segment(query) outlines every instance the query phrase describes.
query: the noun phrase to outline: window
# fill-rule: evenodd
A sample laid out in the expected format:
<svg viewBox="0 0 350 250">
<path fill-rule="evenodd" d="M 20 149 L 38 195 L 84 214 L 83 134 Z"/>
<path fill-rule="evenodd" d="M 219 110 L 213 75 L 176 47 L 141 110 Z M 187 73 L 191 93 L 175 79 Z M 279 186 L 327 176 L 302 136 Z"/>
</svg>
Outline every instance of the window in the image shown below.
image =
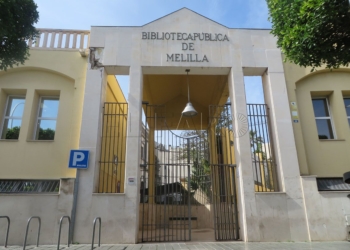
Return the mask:
<svg viewBox="0 0 350 250">
<path fill-rule="evenodd" d="M 334 135 L 333 130 L 331 118 L 329 110 L 328 101 L 326 98 L 317 98 L 319 99 L 314 99 L 312 100 L 314 112 L 318 133 L 319 140 L 320 139 L 334 139 Z"/>
<path fill-rule="evenodd" d="M 349 128 L 350 126 L 350 98 L 344 98 L 344 102 L 347 115 L 348 122 L 349 124 Z"/>
<path fill-rule="evenodd" d="M 5 114 L 2 126 L 1 139 L 13 139 L 17 140 L 19 136 L 24 108 L 25 102 L 25 97 L 23 96 L 9 96 L 7 102 L 6 107 Z"/>
<path fill-rule="evenodd" d="M 58 110 L 59 102 L 59 98 L 57 97 L 41 97 L 40 102 L 37 120 L 36 126 L 35 137 L 36 140 L 54 140 Z"/>
</svg>

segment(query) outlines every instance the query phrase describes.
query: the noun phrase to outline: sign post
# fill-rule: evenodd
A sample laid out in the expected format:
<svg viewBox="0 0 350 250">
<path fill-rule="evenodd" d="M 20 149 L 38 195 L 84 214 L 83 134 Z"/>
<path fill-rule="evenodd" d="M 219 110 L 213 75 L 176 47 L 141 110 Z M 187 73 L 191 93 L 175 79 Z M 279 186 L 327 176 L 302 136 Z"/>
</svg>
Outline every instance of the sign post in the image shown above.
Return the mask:
<svg viewBox="0 0 350 250">
<path fill-rule="evenodd" d="M 89 155 L 89 151 L 87 150 L 71 150 L 69 160 L 68 167 L 77 169 L 76 178 L 74 183 L 73 204 L 71 215 L 70 234 L 70 239 L 72 244 L 73 240 L 74 234 L 74 229 L 76 213 L 77 199 L 79 183 L 79 177 L 81 169 L 87 169 L 88 167 Z"/>
</svg>

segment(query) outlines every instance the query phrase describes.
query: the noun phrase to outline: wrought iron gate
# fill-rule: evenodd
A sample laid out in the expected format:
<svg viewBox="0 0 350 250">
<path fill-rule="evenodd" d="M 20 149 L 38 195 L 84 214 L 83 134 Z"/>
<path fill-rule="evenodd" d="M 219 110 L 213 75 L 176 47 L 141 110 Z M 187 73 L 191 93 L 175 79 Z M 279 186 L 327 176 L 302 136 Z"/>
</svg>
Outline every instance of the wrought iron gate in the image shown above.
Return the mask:
<svg viewBox="0 0 350 250">
<path fill-rule="evenodd" d="M 212 193 L 213 199 L 212 203 L 214 208 L 214 218 L 215 240 L 239 240 L 239 226 L 238 221 L 237 198 L 235 179 L 236 179 L 235 173 L 236 169 L 234 151 L 234 134 L 232 126 L 232 117 L 230 104 L 223 106 L 210 106 L 210 120 L 209 135 L 211 143 L 210 162 L 212 185 Z"/>
<path fill-rule="evenodd" d="M 102 130 L 100 160 L 98 193 L 124 193 L 125 160 L 126 134 L 127 130 L 127 125 L 128 103 L 117 103 L 105 102 L 103 109 Z"/>
<path fill-rule="evenodd" d="M 193 131 L 186 133 L 173 132 L 167 128 L 165 116 L 165 108 L 161 106 L 144 105 L 144 109 L 146 114 L 146 125 L 143 129 L 142 149 L 141 184 L 140 197 L 142 216 L 141 229 L 141 238 L 142 242 L 191 241 L 191 234 L 192 224 L 197 222 L 197 218 L 191 215 L 191 205 L 195 204 L 198 205 L 210 203 L 211 192 L 210 185 L 210 170 L 208 162 L 208 145 L 206 134 Z"/>
<path fill-rule="evenodd" d="M 211 106 L 211 122 L 208 130 L 202 131 L 191 130 L 181 133 L 172 131 L 167 127 L 165 107 L 148 105 L 144 104 L 144 109 L 146 116 L 146 124 L 143 128 L 142 151 L 140 202 L 141 217 L 140 230 L 142 242 L 191 241 L 192 226 L 197 223 L 197 217 L 192 214 L 192 205 L 202 206 L 210 204 L 213 209 L 215 236 L 216 240 L 234 240 L 239 238 L 238 231 L 238 220 L 236 199 L 234 158 L 233 154 L 232 119 L 222 113 L 227 111 L 226 107 Z"/>
</svg>

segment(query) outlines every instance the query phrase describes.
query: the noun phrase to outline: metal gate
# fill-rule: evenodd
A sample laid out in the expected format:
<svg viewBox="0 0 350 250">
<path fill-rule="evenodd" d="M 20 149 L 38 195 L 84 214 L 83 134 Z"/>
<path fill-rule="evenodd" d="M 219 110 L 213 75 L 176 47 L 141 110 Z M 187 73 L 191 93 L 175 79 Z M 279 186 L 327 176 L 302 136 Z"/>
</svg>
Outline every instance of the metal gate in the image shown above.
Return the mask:
<svg viewBox="0 0 350 250">
<path fill-rule="evenodd" d="M 211 145 L 210 146 L 210 164 L 212 184 L 212 195 L 213 199 L 212 203 L 214 208 L 214 218 L 215 240 L 239 240 L 239 232 L 238 215 L 236 186 L 235 182 L 236 176 L 236 169 L 234 151 L 234 136 L 235 136 L 232 125 L 231 106 L 228 104 L 224 106 L 210 106 L 210 122 L 209 133 Z"/>
<path fill-rule="evenodd" d="M 232 158 L 233 147 L 228 140 L 231 134 L 227 122 L 221 114 L 224 109 L 216 106 L 216 110 L 213 114 L 209 128 L 201 131 L 191 130 L 179 132 L 169 130 L 166 121 L 166 111 L 164 106 L 155 106 L 144 104 L 146 122 L 142 132 L 142 152 L 140 201 L 141 205 L 141 221 L 140 225 L 141 241 L 146 242 L 191 241 L 192 228 L 197 222 L 198 217 L 192 214 L 192 206 L 199 206 L 210 205 L 213 209 L 215 237 L 218 240 L 231 240 L 238 239 L 238 222 L 237 218 L 234 170 L 234 158 Z M 215 115 L 219 112 L 219 120 Z"/>
<path fill-rule="evenodd" d="M 124 193 L 125 160 L 126 134 L 127 130 L 127 125 L 128 103 L 116 103 L 106 102 L 104 104 L 103 111 L 102 128 L 101 143 L 100 160 L 98 193 Z"/>
</svg>

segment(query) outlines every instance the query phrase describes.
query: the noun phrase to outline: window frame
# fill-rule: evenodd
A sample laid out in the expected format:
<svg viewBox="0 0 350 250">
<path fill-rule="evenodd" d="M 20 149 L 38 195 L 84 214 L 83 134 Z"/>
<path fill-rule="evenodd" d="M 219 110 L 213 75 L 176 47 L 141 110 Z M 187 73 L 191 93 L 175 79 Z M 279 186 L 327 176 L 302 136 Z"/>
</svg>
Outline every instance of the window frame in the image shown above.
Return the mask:
<svg viewBox="0 0 350 250">
<path fill-rule="evenodd" d="M 337 139 L 337 137 L 334 124 L 329 102 L 328 97 L 312 97 L 312 101 L 313 103 L 313 100 L 325 100 L 326 102 L 327 109 L 329 116 L 317 117 L 316 117 L 314 108 L 312 104 L 315 120 L 316 124 L 316 128 L 318 136 L 319 136 L 319 134 L 317 126 L 317 120 L 330 120 L 331 129 L 332 129 L 333 138 L 325 139 L 320 139 L 319 137 L 319 140 L 333 140 Z"/>
<path fill-rule="evenodd" d="M 349 126 L 350 128 L 350 113 L 348 116 L 347 113 L 347 109 L 346 111 L 347 107 L 346 105 L 345 107 L 345 99 L 349 99 L 350 101 L 350 97 L 348 96 L 347 96 L 343 97 L 343 98 L 345 109 L 346 115 Z M 348 108 L 350 109 L 350 105 Z"/>
<path fill-rule="evenodd" d="M 38 107 L 37 111 L 35 124 L 34 129 L 34 140 L 37 141 L 53 141 L 55 137 L 56 133 L 57 123 L 59 110 L 59 106 L 58 106 L 56 118 L 48 117 L 39 117 L 40 112 L 42 103 L 43 103 L 43 100 L 56 100 L 60 101 L 60 96 L 46 96 L 44 95 L 39 97 Z M 42 121 L 40 120 L 55 121 L 56 121 L 55 134 L 53 139 L 51 140 L 42 140 L 38 139 L 39 133 L 38 134 L 39 128 L 39 121 Z"/>
<path fill-rule="evenodd" d="M 0 134 L 0 139 L 3 140 L 19 140 L 17 139 L 10 139 L 2 138 L 3 130 L 4 132 L 5 121 L 8 120 L 14 119 L 21 120 L 21 124 L 22 124 L 23 118 L 24 109 L 25 107 L 26 95 L 8 95 L 7 98 L 5 107 L 3 116 L 1 121 Z M 10 116 L 6 116 L 9 106 L 10 103 L 9 102 L 12 97 L 12 100 L 16 98 L 25 100 L 24 101 L 23 103 L 24 105 L 23 112 L 21 117 L 15 116 L 11 116 L 11 114 L 9 115 Z M 16 109 L 19 104 L 18 103 L 14 110 Z M 11 110 L 10 112 L 11 113 Z"/>
</svg>

